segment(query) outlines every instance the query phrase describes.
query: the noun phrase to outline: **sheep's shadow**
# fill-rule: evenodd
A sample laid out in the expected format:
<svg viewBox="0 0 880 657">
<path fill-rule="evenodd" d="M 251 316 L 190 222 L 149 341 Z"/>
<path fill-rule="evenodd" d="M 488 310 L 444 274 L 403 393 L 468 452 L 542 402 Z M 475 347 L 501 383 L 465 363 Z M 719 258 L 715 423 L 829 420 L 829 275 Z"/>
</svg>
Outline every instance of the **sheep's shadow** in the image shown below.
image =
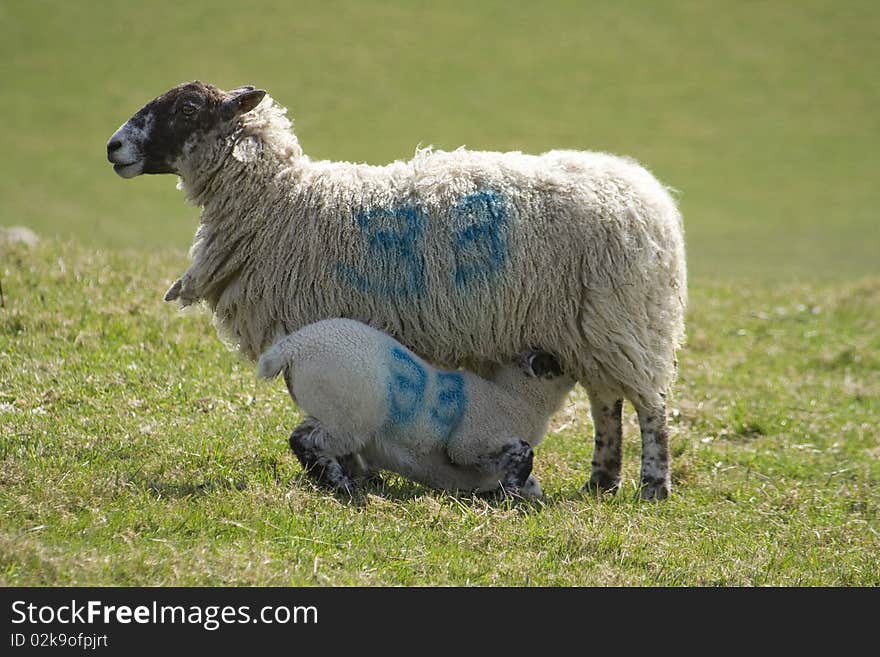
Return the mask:
<svg viewBox="0 0 880 657">
<path fill-rule="evenodd" d="M 412 502 L 427 497 L 452 501 L 456 504 L 478 511 L 487 507 L 498 510 L 515 510 L 525 513 L 541 513 L 545 508 L 572 503 L 592 505 L 652 505 L 656 502 L 642 500 L 639 495 L 640 489 L 634 482 L 623 486 L 616 492 L 602 491 L 574 485 L 547 491 L 540 498 L 525 498 L 515 495 L 507 495 L 500 491 L 486 493 L 454 492 L 435 489 L 410 480 L 396 473 L 384 472 L 380 482 L 361 485 L 352 495 L 346 492 L 332 492 L 312 481 L 302 472 L 292 484 L 298 486 L 304 486 L 325 495 L 332 495 L 341 503 L 357 507 L 367 507 L 373 497 L 396 503 Z"/>
<path fill-rule="evenodd" d="M 332 496 L 341 503 L 355 507 L 368 507 L 371 503 L 371 497 L 396 503 L 412 502 L 428 497 L 452 501 L 456 504 L 478 510 L 488 507 L 499 510 L 516 510 L 521 512 L 536 513 L 541 511 L 546 507 L 564 499 L 554 494 L 537 498 L 526 498 L 516 495 L 508 495 L 500 491 L 481 493 L 462 491 L 453 492 L 435 489 L 390 472 L 383 473 L 380 481 L 360 484 L 354 492 L 331 490 L 314 482 L 303 472 L 290 483 L 294 486 L 310 488 L 314 492 Z"/>
</svg>

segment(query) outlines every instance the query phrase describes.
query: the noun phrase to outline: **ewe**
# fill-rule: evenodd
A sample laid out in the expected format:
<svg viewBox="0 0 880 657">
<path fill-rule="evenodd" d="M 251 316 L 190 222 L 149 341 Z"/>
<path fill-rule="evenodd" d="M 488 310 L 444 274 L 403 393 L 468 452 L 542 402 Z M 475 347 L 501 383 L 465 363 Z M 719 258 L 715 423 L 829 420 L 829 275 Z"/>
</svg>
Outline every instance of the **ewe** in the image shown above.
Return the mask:
<svg viewBox="0 0 880 657">
<path fill-rule="evenodd" d="M 116 172 L 125 179 L 144 173 L 177 173 L 188 198 L 203 208 L 191 255 L 192 264 L 165 296 L 184 305 L 205 300 L 221 333 L 238 345 L 242 354 L 253 359 L 276 340 L 320 319 L 349 317 L 381 329 L 430 362 L 449 367 L 468 366 L 478 372 L 536 346 L 549 353 L 588 390 L 595 427 L 595 452 L 589 486 L 614 491 L 620 483 L 623 398 L 633 401 L 642 434 L 641 482 L 643 498 L 665 499 L 670 489 L 666 396 L 675 378 L 676 352 L 685 336 L 686 272 L 681 216 L 667 189 L 635 161 L 602 153 L 559 151 L 536 155 L 458 150 L 451 152 L 418 151 L 413 159 L 382 166 L 312 160 L 303 154 L 283 109 L 261 90 L 246 86 L 228 92 L 196 81 L 179 85 L 146 104 L 110 138 L 106 150 Z"/>
</svg>

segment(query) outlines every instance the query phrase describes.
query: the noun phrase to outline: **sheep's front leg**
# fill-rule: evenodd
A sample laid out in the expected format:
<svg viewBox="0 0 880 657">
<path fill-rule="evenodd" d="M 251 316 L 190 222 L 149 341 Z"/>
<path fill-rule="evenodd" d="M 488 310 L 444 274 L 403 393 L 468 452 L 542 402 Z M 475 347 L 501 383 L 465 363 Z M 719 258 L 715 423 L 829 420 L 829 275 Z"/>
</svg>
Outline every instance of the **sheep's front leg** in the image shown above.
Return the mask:
<svg viewBox="0 0 880 657">
<path fill-rule="evenodd" d="M 664 500 L 670 495 L 671 486 L 668 441 L 668 431 L 665 400 L 651 405 L 636 404 L 636 408 L 640 426 L 642 441 L 641 472 L 640 478 L 641 488 L 641 498 L 648 500 Z"/>
<path fill-rule="evenodd" d="M 609 491 L 614 493 L 619 489 L 622 457 L 622 410 L 623 400 L 600 395 L 593 391 L 589 391 L 592 417 L 595 431 L 593 455 L 590 480 L 584 488 L 593 492 Z"/>
<path fill-rule="evenodd" d="M 342 464 L 335 458 L 326 453 L 326 442 L 333 439 L 314 418 L 307 418 L 294 429 L 290 436 L 289 443 L 292 450 L 309 478 L 322 486 L 352 494 L 356 488 L 355 482 Z"/>
</svg>

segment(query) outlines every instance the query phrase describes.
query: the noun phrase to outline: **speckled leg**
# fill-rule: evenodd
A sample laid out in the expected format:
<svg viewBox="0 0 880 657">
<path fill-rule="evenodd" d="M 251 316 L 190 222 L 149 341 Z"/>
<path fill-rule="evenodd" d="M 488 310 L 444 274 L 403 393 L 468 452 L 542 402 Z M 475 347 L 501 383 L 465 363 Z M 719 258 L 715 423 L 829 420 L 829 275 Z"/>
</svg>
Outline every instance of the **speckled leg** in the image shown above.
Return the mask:
<svg viewBox="0 0 880 657">
<path fill-rule="evenodd" d="M 622 399 L 606 398 L 591 392 L 589 396 L 591 404 L 591 411 L 595 429 L 594 450 L 590 480 L 584 488 L 594 492 L 608 491 L 615 492 L 619 489 L 622 454 Z"/>
<path fill-rule="evenodd" d="M 290 436 L 289 443 L 293 452 L 301 464 L 308 477 L 318 484 L 336 491 L 354 493 L 356 485 L 352 477 L 338 460 L 326 454 L 323 449 L 323 444 L 327 437 L 323 429 L 314 418 L 307 418 L 294 429 Z"/>
<path fill-rule="evenodd" d="M 506 474 L 502 480 L 502 485 L 505 490 L 512 493 L 519 493 L 520 489 L 524 486 L 530 475 L 533 467 L 533 451 L 530 445 L 521 439 L 504 448 L 502 459 L 502 471 Z"/>
<path fill-rule="evenodd" d="M 504 493 L 513 494 L 519 494 L 520 490 L 529 482 L 533 464 L 533 450 L 528 443 L 520 439 L 513 439 L 499 451 L 481 458 L 473 466 L 479 471 L 493 474 L 498 473 L 499 481 Z M 537 490 L 540 496 L 540 485 L 535 489 L 536 480 L 528 486 L 530 491 Z"/>
<path fill-rule="evenodd" d="M 648 500 L 662 500 L 668 497 L 671 490 L 668 441 L 668 432 L 665 401 L 655 405 L 636 405 L 636 410 L 638 415 L 642 439 L 641 473 L 640 477 L 641 489 L 641 498 Z"/>
</svg>

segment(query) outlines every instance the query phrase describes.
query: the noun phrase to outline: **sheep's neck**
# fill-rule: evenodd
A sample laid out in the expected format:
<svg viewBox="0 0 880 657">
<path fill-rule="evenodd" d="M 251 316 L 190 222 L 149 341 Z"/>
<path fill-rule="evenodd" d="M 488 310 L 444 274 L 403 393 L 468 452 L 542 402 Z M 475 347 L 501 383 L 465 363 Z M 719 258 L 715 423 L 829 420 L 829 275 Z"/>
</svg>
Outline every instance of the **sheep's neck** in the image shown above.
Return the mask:
<svg viewBox="0 0 880 657">
<path fill-rule="evenodd" d="M 182 278 L 181 300 L 185 303 L 204 301 L 214 310 L 223 291 L 236 280 L 247 263 L 260 255 L 256 252 L 266 229 L 264 217 L 273 212 L 273 207 L 285 202 L 284 195 L 280 194 L 273 181 L 283 170 L 291 168 L 291 161 L 282 159 L 269 149 L 265 149 L 254 159 L 246 161 L 235 158 L 233 143 L 218 166 L 207 168 L 207 175 L 189 180 L 183 179 L 183 187 L 194 201 L 203 205 L 200 222 L 191 251 L 192 264 Z M 198 190 L 198 196 L 193 195 L 193 190 Z"/>
</svg>

